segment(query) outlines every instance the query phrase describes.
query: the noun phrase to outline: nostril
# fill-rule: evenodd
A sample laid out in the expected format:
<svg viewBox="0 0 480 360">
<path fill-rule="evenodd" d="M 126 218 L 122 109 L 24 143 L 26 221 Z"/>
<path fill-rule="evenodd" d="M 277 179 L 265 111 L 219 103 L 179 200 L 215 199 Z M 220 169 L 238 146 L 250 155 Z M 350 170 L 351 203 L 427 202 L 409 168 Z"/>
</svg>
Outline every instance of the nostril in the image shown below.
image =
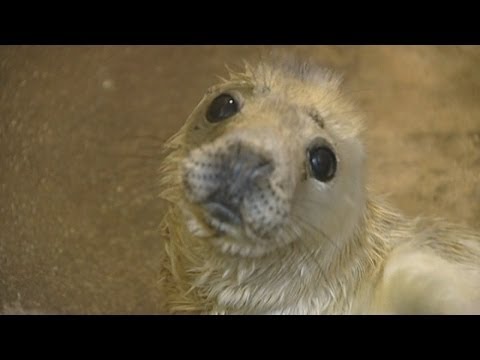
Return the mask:
<svg viewBox="0 0 480 360">
<path fill-rule="evenodd" d="M 236 142 L 228 146 L 213 148 L 209 151 L 200 151 L 189 158 L 189 163 L 193 166 L 187 166 L 184 172 L 184 178 L 185 188 L 191 201 L 201 205 L 211 217 L 225 223 L 238 224 L 242 222 L 242 212 L 244 199 L 254 193 L 267 186 L 275 167 L 274 161 L 265 152 L 241 142 Z"/>
<path fill-rule="evenodd" d="M 265 161 L 261 163 L 252 171 L 252 172 L 250 177 L 253 181 L 266 178 L 272 173 L 274 168 L 272 163 L 269 161 Z"/>
<path fill-rule="evenodd" d="M 224 156 L 224 157 L 220 159 L 222 170 L 230 179 L 235 180 L 241 178 L 244 180 L 249 180 L 253 177 L 256 178 L 266 175 L 273 170 L 272 162 L 271 159 L 261 152 L 244 143 L 239 142 L 232 143 L 221 152 Z"/>
<path fill-rule="evenodd" d="M 212 216 L 223 222 L 239 225 L 241 223 L 241 219 L 239 211 L 231 205 L 223 202 L 217 201 L 213 201 L 205 204 L 204 203 L 204 207 L 210 214 Z"/>
</svg>

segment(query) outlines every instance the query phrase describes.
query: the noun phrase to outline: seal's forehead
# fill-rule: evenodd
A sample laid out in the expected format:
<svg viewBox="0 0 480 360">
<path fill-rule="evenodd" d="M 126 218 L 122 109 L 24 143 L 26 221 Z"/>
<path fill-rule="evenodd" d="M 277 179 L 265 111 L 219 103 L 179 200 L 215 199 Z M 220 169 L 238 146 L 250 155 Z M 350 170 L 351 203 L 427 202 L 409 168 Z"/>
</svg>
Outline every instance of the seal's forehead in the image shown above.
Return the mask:
<svg viewBox="0 0 480 360">
<path fill-rule="evenodd" d="M 264 59 L 253 65 L 247 62 L 244 63 L 245 68 L 244 72 L 234 72 L 229 69 L 230 75 L 230 80 L 248 82 L 255 87 L 267 87 L 272 88 L 285 86 L 285 83 L 301 83 L 305 86 L 306 85 L 323 88 L 338 89 L 342 82 L 342 76 L 331 69 L 320 66 L 310 61 L 300 60 L 292 56 L 283 55 Z"/>
<path fill-rule="evenodd" d="M 293 79 L 298 80 L 307 84 L 315 85 L 325 87 L 332 87 L 337 88 L 341 83 L 341 76 L 330 69 L 323 67 L 321 67 L 309 61 L 302 61 L 292 57 L 279 57 L 259 64 L 256 69 L 257 73 L 265 72 L 270 72 L 277 76 L 281 76 L 287 79 Z"/>
<path fill-rule="evenodd" d="M 338 73 L 329 68 L 320 66 L 310 61 L 300 60 L 292 56 L 284 55 L 281 56 L 269 57 L 255 63 L 251 63 L 244 61 L 244 68 L 240 70 L 232 70 L 227 64 L 229 79 L 218 76 L 221 82 L 209 88 L 207 94 L 218 93 L 216 92 L 237 88 L 250 88 L 255 94 L 276 93 L 288 93 L 300 88 L 304 91 L 311 92 L 330 90 L 338 90 L 342 82 L 342 76 Z"/>
</svg>

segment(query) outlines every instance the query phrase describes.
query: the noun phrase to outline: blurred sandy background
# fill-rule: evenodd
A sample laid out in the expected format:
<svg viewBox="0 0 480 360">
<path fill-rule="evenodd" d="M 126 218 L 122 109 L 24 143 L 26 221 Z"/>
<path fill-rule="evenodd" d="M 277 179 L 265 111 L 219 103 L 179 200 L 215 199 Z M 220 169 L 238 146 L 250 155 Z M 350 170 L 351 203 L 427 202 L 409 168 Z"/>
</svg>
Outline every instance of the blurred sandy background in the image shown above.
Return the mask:
<svg viewBox="0 0 480 360">
<path fill-rule="evenodd" d="M 0 313 L 109 314 L 149 314 L 162 312 L 159 284 L 159 262 L 163 248 L 157 230 L 165 205 L 155 197 L 159 146 L 178 129 L 209 86 L 216 82 L 215 75 L 225 75 L 224 64 L 256 56 L 263 46 L 1 46 L 0 55 Z M 347 91 L 366 115 L 370 176 L 374 188 L 389 195 L 391 202 L 407 214 L 438 216 L 480 228 L 480 46 L 298 46 L 289 49 L 303 56 L 312 57 L 345 73 Z"/>
</svg>

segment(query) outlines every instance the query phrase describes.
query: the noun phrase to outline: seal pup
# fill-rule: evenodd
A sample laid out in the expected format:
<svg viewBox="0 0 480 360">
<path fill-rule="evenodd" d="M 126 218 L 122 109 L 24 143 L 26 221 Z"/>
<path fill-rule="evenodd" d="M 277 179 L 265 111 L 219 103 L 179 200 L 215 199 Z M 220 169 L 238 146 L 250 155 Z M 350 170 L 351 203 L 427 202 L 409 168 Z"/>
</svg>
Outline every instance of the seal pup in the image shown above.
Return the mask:
<svg viewBox="0 0 480 360">
<path fill-rule="evenodd" d="M 343 94 L 341 77 L 328 69 L 289 57 L 282 56 L 263 61 L 254 66 L 246 64 L 243 72 L 230 71 L 229 78 L 210 88 L 179 131 L 164 145 L 167 153 L 161 168 L 161 197 L 170 203 L 162 224 L 166 253 L 164 287 L 169 312 L 196 314 L 459 314 L 480 313 L 480 236 L 478 232 L 448 222 L 406 217 L 370 191 L 366 179 L 366 155 L 362 141 L 363 126 L 360 114 Z"/>
</svg>

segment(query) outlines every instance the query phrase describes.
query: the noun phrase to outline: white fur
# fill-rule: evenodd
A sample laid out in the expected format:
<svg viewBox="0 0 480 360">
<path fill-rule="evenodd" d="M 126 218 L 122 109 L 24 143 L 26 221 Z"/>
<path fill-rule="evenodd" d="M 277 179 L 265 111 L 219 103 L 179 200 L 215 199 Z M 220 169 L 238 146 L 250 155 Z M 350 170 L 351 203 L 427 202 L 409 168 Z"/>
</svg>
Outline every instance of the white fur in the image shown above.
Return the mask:
<svg viewBox="0 0 480 360">
<path fill-rule="evenodd" d="M 406 218 L 369 193 L 365 181 L 365 155 L 361 141 L 362 122 L 355 110 L 342 96 L 338 77 L 326 70 L 283 60 L 273 64 L 262 63 L 256 68 L 248 66 L 244 74 L 232 74 L 231 80 L 210 89 L 179 132 L 167 145 L 170 152 L 162 169 L 162 196 L 172 204 L 163 222 L 167 255 L 165 285 L 170 312 L 221 314 L 337 314 L 418 313 L 423 314 L 480 313 L 480 234 L 443 222 L 427 223 Z M 278 231 L 271 239 L 256 239 L 240 228 L 227 231 L 227 235 L 219 235 L 201 220 L 200 210 L 186 198 L 182 183 L 181 164 L 195 156 L 222 149 L 231 141 L 240 141 L 256 150 L 274 156 L 276 171 L 272 178 L 278 186 L 278 193 L 290 201 L 287 220 L 278 225 Z M 330 183 L 321 183 L 309 177 L 305 165 L 306 147 L 317 136 L 331 143 L 339 159 L 337 174 Z M 229 89 L 243 95 L 241 112 L 233 120 L 214 126 L 206 123 L 204 118 L 205 108 L 214 96 Z M 323 126 L 310 117 L 311 109 L 322 115 Z"/>
</svg>

